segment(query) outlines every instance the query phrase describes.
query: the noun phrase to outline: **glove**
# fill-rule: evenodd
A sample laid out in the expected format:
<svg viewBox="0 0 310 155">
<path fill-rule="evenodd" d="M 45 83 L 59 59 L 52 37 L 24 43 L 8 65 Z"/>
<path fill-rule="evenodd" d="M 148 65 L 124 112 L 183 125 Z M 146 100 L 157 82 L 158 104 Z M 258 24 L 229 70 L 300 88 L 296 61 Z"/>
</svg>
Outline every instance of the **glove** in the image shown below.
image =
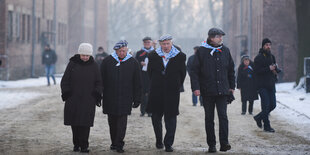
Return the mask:
<svg viewBox="0 0 310 155">
<path fill-rule="evenodd" d="M 65 101 L 73 94 L 71 93 L 73 92 L 70 91 L 62 93 L 62 95 L 61 96 L 63 101 Z"/>
<path fill-rule="evenodd" d="M 133 102 L 135 103 L 131 106 L 134 108 L 138 108 L 140 104 L 140 102 Z"/>
<path fill-rule="evenodd" d="M 234 99 L 235 101 L 235 98 L 233 94 L 232 93 L 231 91 L 227 98 L 227 104 L 231 104 Z"/>
<path fill-rule="evenodd" d="M 101 105 L 101 100 L 96 102 L 96 106 L 101 107 L 102 103 Z"/>
</svg>

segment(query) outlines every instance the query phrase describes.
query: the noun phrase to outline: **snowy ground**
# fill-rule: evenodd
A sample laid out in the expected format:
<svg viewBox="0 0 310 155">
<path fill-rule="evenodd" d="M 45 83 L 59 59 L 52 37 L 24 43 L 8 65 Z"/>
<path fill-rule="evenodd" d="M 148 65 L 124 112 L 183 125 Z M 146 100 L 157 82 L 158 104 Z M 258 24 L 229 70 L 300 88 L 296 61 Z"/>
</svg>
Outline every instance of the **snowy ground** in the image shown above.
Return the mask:
<svg viewBox="0 0 310 155">
<path fill-rule="evenodd" d="M 59 85 L 46 86 L 46 79 L 43 77 L 38 79 L 30 79 L 11 82 L 0 81 L 0 154 L 80 154 L 71 152 L 72 148 L 71 131 L 70 127 L 63 125 L 63 103 L 60 97 L 60 90 Z M 267 133 L 256 127 L 252 115 L 240 115 L 241 111 L 240 95 L 237 90 L 235 95 L 236 99 L 232 104 L 228 106 L 229 125 L 229 139 L 233 149 L 226 153 L 218 152 L 220 154 L 310 154 L 310 94 L 300 91 L 293 90 L 293 83 L 277 84 L 277 107 L 271 114 L 270 118 L 272 126 L 276 131 L 276 133 Z M 199 106 L 195 107 L 191 106 L 191 96 L 189 80 L 187 76 L 185 83 L 185 92 L 181 94 L 180 113 L 178 117 L 176 136 L 174 144 L 175 149 L 174 153 L 166 153 L 162 150 L 155 149 L 155 140 L 150 118 L 148 117 L 139 117 L 139 109 L 134 109 L 132 114 L 128 120 L 127 133 L 125 139 L 126 144 L 124 150 L 129 154 L 203 154 L 207 151 L 208 147 L 205 141 L 206 137 L 204 129 L 204 113 L 203 108 Z M 100 108 L 97 108 L 95 120 L 95 126 L 91 128 L 90 139 L 90 144 L 91 154 L 117 154 L 109 150 L 110 141 L 109 138 L 109 130 L 106 115 L 103 115 Z M 260 111 L 260 105 L 259 101 L 255 101 L 254 108 L 254 115 Z M 218 122 L 216 118 L 216 122 L 217 137 L 218 139 Z M 60 80 L 58 77 L 57 81 L 59 84 Z M 219 143 L 217 147 L 219 150 Z"/>
</svg>

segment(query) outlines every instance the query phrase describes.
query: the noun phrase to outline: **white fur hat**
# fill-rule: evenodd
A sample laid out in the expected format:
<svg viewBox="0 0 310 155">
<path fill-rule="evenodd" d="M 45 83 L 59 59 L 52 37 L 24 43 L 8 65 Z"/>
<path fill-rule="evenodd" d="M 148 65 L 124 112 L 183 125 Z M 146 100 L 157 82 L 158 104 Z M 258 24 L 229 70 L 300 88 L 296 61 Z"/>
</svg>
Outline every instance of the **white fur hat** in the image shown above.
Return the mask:
<svg viewBox="0 0 310 155">
<path fill-rule="evenodd" d="M 92 56 L 93 50 L 93 48 L 91 44 L 89 43 L 81 43 L 79 46 L 78 50 L 78 54 L 87 55 L 88 55 Z"/>
</svg>

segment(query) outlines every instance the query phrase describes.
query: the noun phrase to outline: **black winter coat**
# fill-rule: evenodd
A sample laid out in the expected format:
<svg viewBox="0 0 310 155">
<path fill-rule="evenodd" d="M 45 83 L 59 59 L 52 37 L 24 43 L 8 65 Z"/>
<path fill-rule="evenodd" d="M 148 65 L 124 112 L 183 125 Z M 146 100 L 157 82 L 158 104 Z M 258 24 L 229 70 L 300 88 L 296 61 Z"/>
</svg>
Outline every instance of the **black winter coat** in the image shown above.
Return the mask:
<svg viewBox="0 0 310 155">
<path fill-rule="evenodd" d="M 193 71 L 192 70 L 192 69 L 195 55 L 193 55 L 189 57 L 187 61 L 187 64 L 186 68 L 187 66 L 187 71 L 190 77 Z"/>
<path fill-rule="evenodd" d="M 229 89 L 235 89 L 235 78 L 234 63 L 230 53 L 230 49 L 223 45 L 221 49 L 222 52 L 213 52 L 213 56 L 209 53 L 213 50 L 201 46 L 197 51 L 195 55 L 193 66 L 192 68 L 193 72 L 191 76 L 191 83 L 192 91 L 200 90 L 202 96 L 226 95 L 229 95 Z"/>
<path fill-rule="evenodd" d="M 86 62 L 82 61 L 78 54 L 71 58 L 69 63 L 62 78 L 61 83 L 62 98 L 65 102 L 64 113 L 64 125 L 83 126 L 93 126 L 95 111 L 96 103 L 101 100 L 101 91 L 102 93 L 101 84 L 100 74 L 99 68 L 92 57 Z"/>
<path fill-rule="evenodd" d="M 145 60 L 146 57 L 147 59 L 148 53 L 143 50 L 141 50 L 136 53 L 136 57 L 135 57 L 138 62 L 140 66 L 140 68 L 142 72 L 142 79 L 143 91 L 144 93 L 148 93 L 149 92 L 150 82 L 149 78 L 146 72 L 142 71 L 142 67 L 143 67 L 141 64 L 141 62 Z"/>
<path fill-rule="evenodd" d="M 47 65 L 55 64 L 57 60 L 57 56 L 54 50 L 44 50 L 43 54 L 42 55 L 42 64 Z"/>
<path fill-rule="evenodd" d="M 123 62 L 121 62 L 119 66 L 115 66 L 118 62 L 110 55 L 103 60 L 100 68 L 103 87 L 103 113 L 107 114 L 118 115 L 130 115 L 131 113 L 133 103 L 141 103 L 142 99 L 142 92 L 141 73 L 138 62 L 134 58 L 130 58 Z"/>
<path fill-rule="evenodd" d="M 254 63 L 252 62 L 250 62 L 249 66 L 251 66 L 251 68 L 244 65 L 243 63 L 241 64 L 240 65 L 238 69 L 237 84 L 237 88 L 240 88 L 241 90 L 241 100 L 244 101 L 253 101 L 258 99 L 258 94 L 256 89 L 255 78 L 254 69 L 253 71 Z"/>
<path fill-rule="evenodd" d="M 148 56 L 149 60 L 148 67 L 148 72 L 150 79 L 150 90 L 149 99 L 146 111 L 149 113 L 162 113 L 165 115 L 175 116 L 179 114 L 179 107 L 180 89 L 183 84 L 186 74 L 186 65 L 185 67 L 186 55 L 181 52 L 174 57 L 170 59 L 166 67 L 165 75 L 161 73 L 164 71 L 164 66 L 162 58 L 155 51 L 151 51 Z"/>
<path fill-rule="evenodd" d="M 277 79 L 276 75 L 270 70 L 269 66 L 273 64 L 276 64 L 275 57 L 269 52 L 262 49 L 260 49 L 259 54 L 255 57 L 254 62 L 254 71 L 256 75 L 256 79 L 257 89 L 265 88 L 268 89 L 275 89 L 275 83 Z"/>
</svg>

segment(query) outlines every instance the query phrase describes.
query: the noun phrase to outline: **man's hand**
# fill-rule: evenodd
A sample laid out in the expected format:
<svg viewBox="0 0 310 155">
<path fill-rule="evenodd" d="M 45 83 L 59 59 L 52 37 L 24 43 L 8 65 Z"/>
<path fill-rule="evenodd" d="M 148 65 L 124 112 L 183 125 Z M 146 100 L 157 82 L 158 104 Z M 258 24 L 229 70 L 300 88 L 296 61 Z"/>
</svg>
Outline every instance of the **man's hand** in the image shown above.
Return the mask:
<svg viewBox="0 0 310 155">
<path fill-rule="evenodd" d="M 233 95 L 234 93 L 234 89 L 229 89 L 229 93 L 230 91 Z M 241 89 L 240 88 L 240 90 L 241 90 Z"/>
<path fill-rule="evenodd" d="M 141 61 L 141 65 L 144 66 L 147 64 L 143 61 Z"/>
<path fill-rule="evenodd" d="M 269 67 L 271 71 L 275 70 L 276 68 L 276 66 L 274 65 L 270 65 Z"/>
<path fill-rule="evenodd" d="M 200 96 L 200 90 L 195 90 L 194 93 L 195 96 Z"/>
</svg>

